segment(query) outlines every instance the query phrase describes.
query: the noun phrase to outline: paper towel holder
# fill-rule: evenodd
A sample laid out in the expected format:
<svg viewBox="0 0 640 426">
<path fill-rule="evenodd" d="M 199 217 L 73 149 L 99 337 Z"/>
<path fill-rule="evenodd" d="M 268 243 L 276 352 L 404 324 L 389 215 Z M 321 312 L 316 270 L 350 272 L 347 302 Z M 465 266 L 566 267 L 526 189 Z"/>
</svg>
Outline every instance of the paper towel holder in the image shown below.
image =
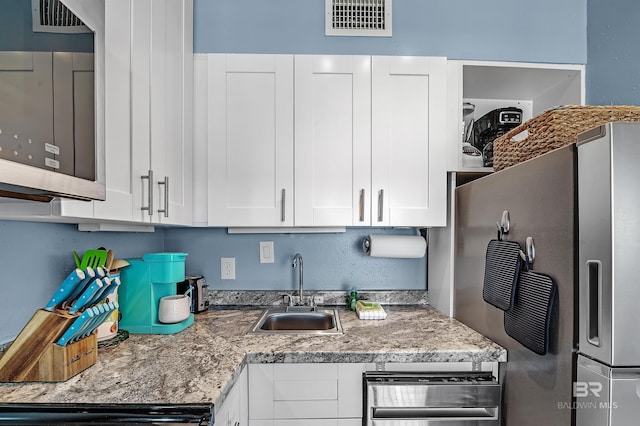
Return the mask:
<svg viewBox="0 0 640 426">
<path fill-rule="evenodd" d="M 362 242 L 362 248 L 364 253 L 368 256 L 372 257 L 395 258 L 424 258 L 428 247 L 427 240 L 423 234 L 416 231 L 415 235 L 368 235 Z"/>
<path fill-rule="evenodd" d="M 429 243 L 428 232 L 428 228 L 419 228 L 418 231 L 419 235 L 424 238 L 427 246 L 428 248 Z M 363 249 L 366 253 L 370 248 L 370 240 L 366 236 L 363 241 Z"/>
</svg>

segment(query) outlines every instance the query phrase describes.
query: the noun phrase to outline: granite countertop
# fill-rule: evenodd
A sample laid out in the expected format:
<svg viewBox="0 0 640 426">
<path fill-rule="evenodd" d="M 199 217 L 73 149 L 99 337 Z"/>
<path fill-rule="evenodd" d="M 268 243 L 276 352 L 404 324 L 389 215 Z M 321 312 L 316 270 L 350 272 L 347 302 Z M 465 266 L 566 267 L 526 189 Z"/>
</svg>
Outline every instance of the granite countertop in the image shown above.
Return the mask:
<svg viewBox="0 0 640 426">
<path fill-rule="evenodd" d="M 168 335 L 132 335 L 118 346 L 99 348 L 98 363 L 63 383 L 0 384 L 0 403 L 150 403 L 173 404 L 220 403 L 246 363 L 288 363 L 321 362 L 352 363 L 379 362 L 506 361 L 506 350 L 473 330 L 427 306 L 384 306 L 389 318 L 382 321 L 361 321 L 350 310 L 340 310 L 339 314 L 345 334 L 320 336 L 288 335 L 247 335 L 248 330 L 261 314 L 262 309 L 213 309 L 197 315 L 193 326 L 179 333 Z"/>
</svg>

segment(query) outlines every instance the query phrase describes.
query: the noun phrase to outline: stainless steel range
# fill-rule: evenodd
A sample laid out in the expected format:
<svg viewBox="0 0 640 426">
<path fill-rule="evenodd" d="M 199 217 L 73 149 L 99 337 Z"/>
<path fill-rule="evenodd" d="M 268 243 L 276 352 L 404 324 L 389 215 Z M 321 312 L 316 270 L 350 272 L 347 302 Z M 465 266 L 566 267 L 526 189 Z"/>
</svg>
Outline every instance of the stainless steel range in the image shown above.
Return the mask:
<svg viewBox="0 0 640 426">
<path fill-rule="evenodd" d="M 480 426 L 500 424 L 501 386 L 491 372 L 379 372 L 363 373 L 364 398 L 363 405 L 363 424 L 371 426 L 445 426 Z"/>
</svg>

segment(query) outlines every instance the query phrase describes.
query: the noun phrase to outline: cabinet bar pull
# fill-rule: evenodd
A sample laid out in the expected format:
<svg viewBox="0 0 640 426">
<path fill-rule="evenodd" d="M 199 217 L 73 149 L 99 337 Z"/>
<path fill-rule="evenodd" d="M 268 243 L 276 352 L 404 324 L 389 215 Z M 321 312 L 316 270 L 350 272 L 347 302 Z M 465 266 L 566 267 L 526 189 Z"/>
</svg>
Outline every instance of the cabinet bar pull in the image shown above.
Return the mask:
<svg viewBox="0 0 640 426">
<path fill-rule="evenodd" d="M 365 189 L 361 189 L 360 191 L 359 204 L 359 221 L 362 222 L 364 221 L 364 205 Z"/>
<path fill-rule="evenodd" d="M 381 222 L 383 221 L 383 213 L 384 209 L 383 207 L 384 195 L 384 191 L 385 190 L 381 189 L 378 194 L 378 221 Z"/>
<path fill-rule="evenodd" d="M 285 222 L 286 218 L 286 214 L 285 210 L 286 206 L 286 190 L 284 187 L 281 192 L 281 222 Z"/>
<path fill-rule="evenodd" d="M 143 211 L 148 211 L 148 215 L 151 216 L 153 215 L 153 171 L 149 169 L 148 174 L 149 175 L 144 176 L 140 176 L 143 181 L 146 180 L 148 181 L 148 204 L 145 208 L 145 206 L 141 207 L 142 212 Z"/>
<path fill-rule="evenodd" d="M 164 209 L 157 209 L 158 213 L 164 213 L 164 217 L 169 217 L 169 177 L 165 175 L 164 181 L 158 181 L 158 185 L 164 185 Z"/>
</svg>

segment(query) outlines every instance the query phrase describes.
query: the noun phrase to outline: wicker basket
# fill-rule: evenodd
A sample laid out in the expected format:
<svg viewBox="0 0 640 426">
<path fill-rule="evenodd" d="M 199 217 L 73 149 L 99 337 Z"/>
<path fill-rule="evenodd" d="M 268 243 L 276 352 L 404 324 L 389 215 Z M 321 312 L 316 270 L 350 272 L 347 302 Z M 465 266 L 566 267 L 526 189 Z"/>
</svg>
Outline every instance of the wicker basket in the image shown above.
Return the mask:
<svg viewBox="0 0 640 426">
<path fill-rule="evenodd" d="M 578 134 L 608 122 L 615 121 L 640 121 L 640 106 L 578 106 L 573 105 L 559 107 L 544 112 L 529 120 L 495 140 L 493 146 L 494 154 L 493 165 L 495 172 L 538 156 L 552 150 L 575 142 Z M 528 134 L 522 139 L 515 140 L 514 137 L 528 130 Z"/>
</svg>

